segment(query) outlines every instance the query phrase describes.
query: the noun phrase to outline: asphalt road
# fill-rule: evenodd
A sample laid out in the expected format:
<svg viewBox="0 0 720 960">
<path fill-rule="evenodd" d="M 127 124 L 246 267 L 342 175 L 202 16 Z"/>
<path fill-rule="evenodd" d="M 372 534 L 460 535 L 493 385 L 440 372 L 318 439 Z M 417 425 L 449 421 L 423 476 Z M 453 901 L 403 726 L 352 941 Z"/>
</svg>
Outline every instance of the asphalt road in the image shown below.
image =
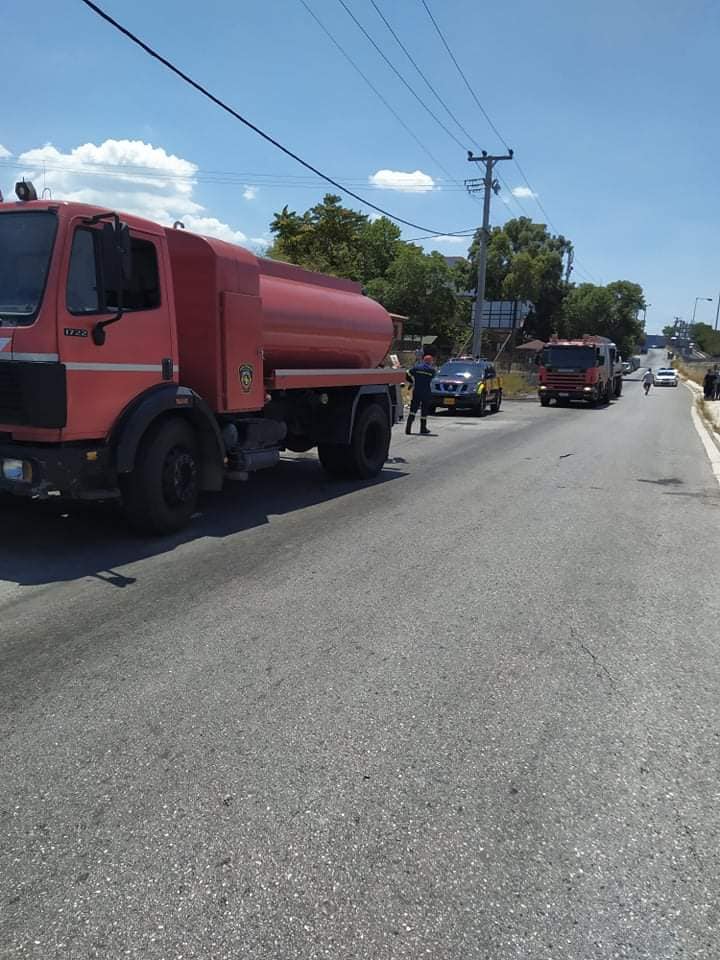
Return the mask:
<svg viewBox="0 0 720 960">
<path fill-rule="evenodd" d="M 642 392 L 636 375 L 621 400 L 604 409 L 541 409 L 537 403 L 507 403 L 496 417 L 434 417 L 435 438 L 397 436 L 382 480 L 365 488 L 326 482 L 313 457 L 297 458 L 207 501 L 188 535 L 160 542 L 132 540 L 110 510 L 60 514 L 24 509 L 0 512 L 0 958 L 240 959 L 245 958 L 572 960 L 711 958 L 720 956 L 720 603 L 718 596 L 720 493 L 690 419 L 686 388 Z"/>
</svg>

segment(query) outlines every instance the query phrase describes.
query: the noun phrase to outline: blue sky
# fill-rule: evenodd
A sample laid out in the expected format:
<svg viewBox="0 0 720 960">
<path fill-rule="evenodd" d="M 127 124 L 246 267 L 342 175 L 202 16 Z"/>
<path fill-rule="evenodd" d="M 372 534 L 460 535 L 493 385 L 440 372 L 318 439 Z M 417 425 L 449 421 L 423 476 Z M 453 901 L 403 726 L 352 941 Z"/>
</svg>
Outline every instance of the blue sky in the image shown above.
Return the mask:
<svg viewBox="0 0 720 960">
<path fill-rule="evenodd" d="M 714 0 L 613 0 L 543 4 L 522 0 L 489 5 L 457 0 L 427 0 L 482 103 L 517 156 L 554 225 L 575 243 L 578 262 L 575 281 L 629 279 L 642 283 L 649 304 L 647 327 L 653 333 L 677 315 L 690 318 L 695 296 L 715 298 L 698 304 L 697 319 L 714 322 L 720 279 L 718 250 L 720 142 L 717 114 L 720 9 Z M 20 165 L 51 186 L 54 196 L 102 197 L 167 221 L 181 216 L 189 225 L 260 247 L 273 213 L 285 204 L 302 211 L 326 191 L 306 171 L 190 89 L 94 16 L 79 0 L 39 0 L 28 15 L 5 17 L 1 133 L 0 185 L 7 196 Z M 444 233 L 476 226 L 482 209 L 456 185 L 474 172 L 462 149 L 417 103 L 376 53 L 337 0 L 306 0 L 455 183 L 429 157 L 332 45 L 298 0 L 152 0 L 103 0 L 105 9 L 279 140 L 317 166 L 399 216 Z M 463 86 L 419 0 L 375 0 L 475 142 L 467 146 L 501 152 L 503 148 Z M 368 0 L 346 0 L 354 13 L 433 110 L 466 142 L 417 76 Z M 499 223 L 520 210 L 506 189 L 493 204 L 493 222 Z M 500 171 L 509 188 L 525 187 L 515 165 L 505 162 Z M 447 254 L 465 254 L 466 244 L 442 240 L 425 243 Z M 546 220 L 531 196 L 519 202 L 538 222 Z M 403 174 L 419 172 L 411 185 L 430 189 L 403 190 Z"/>
</svg>

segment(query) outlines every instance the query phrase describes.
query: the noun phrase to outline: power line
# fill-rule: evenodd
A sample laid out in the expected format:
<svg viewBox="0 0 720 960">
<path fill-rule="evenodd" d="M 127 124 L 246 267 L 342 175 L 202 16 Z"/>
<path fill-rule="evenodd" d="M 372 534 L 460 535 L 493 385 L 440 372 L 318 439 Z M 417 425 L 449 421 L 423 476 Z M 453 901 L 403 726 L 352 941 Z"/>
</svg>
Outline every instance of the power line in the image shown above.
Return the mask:
<svg viewBox="0 0 720 960">
<path fill-rule="evenodd" d="M 401 125 L 410 135 L 436 166 L 452 180 L 452 175 L 422 142 L 383 95 L 316 14 L 305 0 L 298 0 L 333 44 L 356 71 Z"/>
<path fill-rule="evenodd" d="M 224 111 L 232 116 L 265 140 L 310 171 L 342 192 L 368 207 L 395 221 L 422 231 L 431 231 L 427 228 L 397 216 L 371 202 L 321 171 L 250 121 L 179 68 L 122 25 L 91 0 L 81 0 L 87 7 L 148 54 Z"/>
<path fill-rule="evenodd" d="M 392 62 L 355 15 L 344 0 L 337 0 L 370 43 L 414 97 L 454 142 L 464 150 L 468 150 L 468 143 L 462 143 L 458 138 L 425 102 Z M 459 127 L 470 143 L 474 142 L 474 138 L 466 130 L 434 88 L 400 39 L 375 2 L 370 1 L 395 39 L 420 75 L 452 119 Z M 325 32 L 368 83 L 394 115 L 399 116 L 362 72 L 331 34 L 320 22 L 305 0 L 299 0 L 322 27 Z M 523 214 L 527 216 L 526 212 L 505 182 L 503 182 L 511 197 L 517 204 Z M 433 161 L 449 176 L 448 171 L 437 161 Z M 478 197 L 470 196 L 477 202 L 481 202 Z M 420 144 L 427 154 L 427 148 Z M 403 124 L 407 130 L 407 125 Z"/>
<path fill-rule="evenodd" d="M 469 143 L 472 143 L 474 138 L 470 134 L 435 88 L 402 41 L 395 30 L 390 23 L 375 0 L 370 0 L 372 5 L 393 37 L 428 88 L 458 127 L 466 138 Z M 467 143 L 465 147 L 467 150 Z"/>
<path fill-rule="evenodd" d="M 438 92 L 416 60 L 412 55 L 375 0 L 370 0 L 373 7 L 405 55 L 436 99 L 463 134 L 468 139 L 463 148 L 468 149 L 468 143 L 480 148 L 476 138 L 468 131 L 444 99 Z M 506 189 L 512 201 L 514 201 L 524 216 L 528 216 L 527 212 L 502 177 L 499 178 Z"/>
<path fill-rule="evenodd" d="M 420 0 L 434 27 L 436 32 L 458 72 L 470 94 L 491 128 L 506 149 L 510 150 L 509 145 L 487 112 L 474 90 L 453 52 L 426 0 Z M 533 198 L 544 216 L 548 225 L 554 230 L 556 234 L 561 234 L 550 218 L 537 193 L 531 185 L 528 178 L 518 160 L 514 157 L 514 162 L 525 184 L 532 194 Z M 576 265 L 580 266 L 579 261 L 575 260 Z"/>
<path fill-rule="evenodd" d="M 337 0 L 363 34 L 390 68 L 412 95 L 447 134 L 462 149 L 468 149 L 426 103 L 409 83 L 358 19 L 344 0 Z"/>
<path fill-rule="evenodd" d="M 315 189 L 326 181 L 318 177 L 287 174 L 272 174 L 253 172 L 235 172 L 204 170 L 197 168 L 194 172 L 183 175 L 163 172 L 156 167 L 90 160 L 78 160 L 75 164 L 49 160 L 40 157 L 36 159 L 0 158 L 0 168 L 5 167 L 21 169 L 45 168 L 49 171 L 138 181 L 152 179 L 164 182 L 191 184 L 195 182 L 255 186 L 263 188 L 276 187 L 295 187 Z M 342 178 L 345 183 L 371 190 L 393 189 L 379 184 L 369 183 L 367 179 L 351 176 Z M 432 183 L 446 191 L 465 191 L 463 184 L 458 180 L 435 177 Z M 426 178 L 404 180 L 403 186 L 407 192 L 421 192 L 430 188 Z"/>
<path fill-rule="evenodd" d="M 460 181 L 453 177 L 449 170 L 435 157 L 425 145 L 409 127 L 398 113 L 341 44 L 330 30 L 320 19 L 305 0 L 299 1 L 333 44 L 356 71 L 391 113 L 408 132 L 437 167 L 444 172 L 453 185 L 452 189 L 464 190 L 464 186 Z M 376 48 L 379 49 L 356 19 L 350 14 Z M 383 57 L 387 60 L 383 52 L 379 51 Z M 409 86 L 402 77 L 405 86 Z"/>
<path fill-rule="evenodd" d="M 421 0 L 424 7 L 436 31 L 446 50 L 456 67 L 467 88 L 486 120 L 501 142 L 507 151 L 511 149 L 496 126 L 495 125 L 474 91 L 448 43 L 429 7 L 426 0 Z"/>
<path fill-rule="evenodd" d="M 427 239 L 441 239 L 445 237 L 467 237 L 468 239 L 472 238 L 477 231 L 478 228 L 470 228 L 467 230 L 458 232 L 451 234 L 432 234 L 420 236 L 400 241 L 406 243 L 413 243 Z"/>
</svg>

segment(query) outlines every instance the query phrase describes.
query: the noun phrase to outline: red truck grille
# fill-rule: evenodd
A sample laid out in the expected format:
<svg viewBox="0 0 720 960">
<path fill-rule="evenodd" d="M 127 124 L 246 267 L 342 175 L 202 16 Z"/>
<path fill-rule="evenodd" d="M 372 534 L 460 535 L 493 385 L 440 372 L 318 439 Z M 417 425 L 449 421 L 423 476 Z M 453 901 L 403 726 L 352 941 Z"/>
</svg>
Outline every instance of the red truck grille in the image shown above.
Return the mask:
<svg viewBox="0 0 720 960">
<path fill-rule="evenodd" d="M 582 372 L 578 373 L 551 373 L 546 375 L 545 383 L 549 388 L 561 390 L 575 390 L 582 389 L 586 384 L 585 374 Z"/>
</svg>

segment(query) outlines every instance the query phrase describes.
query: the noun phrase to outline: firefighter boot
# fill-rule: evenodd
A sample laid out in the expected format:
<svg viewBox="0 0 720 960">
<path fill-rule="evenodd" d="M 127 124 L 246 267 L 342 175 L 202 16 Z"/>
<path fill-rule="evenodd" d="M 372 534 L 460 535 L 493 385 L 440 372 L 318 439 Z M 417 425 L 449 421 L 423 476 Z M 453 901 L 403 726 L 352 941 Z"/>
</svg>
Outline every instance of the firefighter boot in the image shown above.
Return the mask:
<svg viewBox="0 0 720 960">
<path fill-rule="evenodd" d="M 412 425 L 415 418 L 413 413 L 409 414 L 407 419 L 405 431 L 406 435 L 410 435 L 411 433 Z"/>
<path fill-rule="evenodd" d="M 431 431 L 427 427 L 427 419 L 422 417 L 420 421 L 421 425 L 420 434 L 423 435 L 431 435 Z"/>
</svg>

